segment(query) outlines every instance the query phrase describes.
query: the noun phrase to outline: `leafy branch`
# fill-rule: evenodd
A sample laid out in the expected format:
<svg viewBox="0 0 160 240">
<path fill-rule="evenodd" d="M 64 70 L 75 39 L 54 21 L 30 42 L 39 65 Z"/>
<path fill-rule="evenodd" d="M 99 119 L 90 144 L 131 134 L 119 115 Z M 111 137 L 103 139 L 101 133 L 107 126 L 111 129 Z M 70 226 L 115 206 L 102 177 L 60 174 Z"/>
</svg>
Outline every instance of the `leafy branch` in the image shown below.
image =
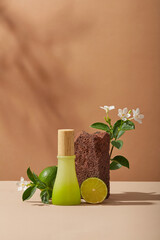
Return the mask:
<svg viewBox="0 0 160 240">
<path fill-rule="evenodd" d="M 107 115 L 107 117 L 104 117 L 106 123 L 97 122 L 92 124 L 90 127 L 97 129 L 102 130 L 106 132 L 110 135 L 110 142 L 112 146 L 109 153 L 110 161 L 110 170 L 115 170 L 120 168 L 123 166 L 129 168 L 129 162 L 124 156 L 118 155 L 113 158 L 112 159 L 112 155 L 114 148 L 121 149 L 122 149 L 123 143 L 123 141 L 119 139 L 125 132 L 131 130 L 135 129 L 135 124 L 130 120 L 134 118 L 136 121 L 136 117 L 138 120 L 138 115 L 137 115 L 130 119 L 126 119 L 129 117 L 130 117 L 131 109 L 129 112 L 126 107 L 124 110 L 119 109 L 119 114 L 117 115 L 121 117 L 121 119 L 115 122 L 113 126 L 109 117 L 109 110 L 110 110 L 114 109 L 114 106 L 109 107 L 105 106 L 104 107 L 100 107 L 102 108 L 106 111 Z M 137 111 L 136 109 L 135 112 Z"/>
<path fill-rule="evenodd" d="M 27 170 L 27 173 L 28 177 L 31 181 L 28 185 L 28 187 L 24 192 L 22 196 L 23 201 L 30 199 L 34 194 L 36 191 L 36 189 L 42 190 L 41 191 L 40 195 L 41 199 L 42 202 L 48 204 L 49 202 L 50 197 L 51 199 L 52 193 L 52 189 L 49 185 L 48 183 L 48 185 L 40 180 L 40 179 L 34 172 L 33 173 L 29 167 Z"/>
</svg>

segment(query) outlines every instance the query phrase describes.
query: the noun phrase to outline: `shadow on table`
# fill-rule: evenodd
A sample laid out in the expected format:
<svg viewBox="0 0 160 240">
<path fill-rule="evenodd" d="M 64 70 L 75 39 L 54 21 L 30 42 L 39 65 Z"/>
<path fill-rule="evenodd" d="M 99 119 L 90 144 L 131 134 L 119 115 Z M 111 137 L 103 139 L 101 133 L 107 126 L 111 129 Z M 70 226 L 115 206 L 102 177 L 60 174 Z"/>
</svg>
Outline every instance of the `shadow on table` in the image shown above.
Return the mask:
<svg viewBox="0 0 160 240">
<path fill-rule="evenodd" d="M 160 194 L 156 194 L 155 192 L 146 193 L 140 192 L 123 192 L 125 193 L 114 194 L 114 193 L 110 195 L 109 199 L 105 200 L 101 205 L 107 206 L 116 206 L 138 205 L 150 205 L 155 204 L 154 201 L 160 201 Z M 84 202 L 83 201 L 82 206 L 86 205 L 90 205 Z"/>
<path fill-rule="evenodd" d="M 100 206 L 98 205 L 105 206 L 120 206 L 139 205 L 151 205 L 155 204 L 154 201 L 160 201 L 160 194 L 156 194 L 155 192 L 146 193 L 140 192 L 123 192 L 125 193 L 114 194 L 114 193 L 110 195 L 109 199 L 105 200 L 103 203 L 96 205 L 98 204 L 89 204 L 82 200 L 82 204 L 79 206 Z M 33 201 L 31 200 L 27 202 L 30 203 L 35 206 L 49 206 L 53 204 L 49 203 L 51 204 L 44 204 L 40 201 Z M 76 204 L 75 206 L 77 206 Z"/>
<path fill-rule="evenodd" d="M 35 201 L 37 200 L 33 201 L 35 200 L 26 201 L 28 202 L 28 203 L 33 205 L 34 206 L 38 206 L 45 207 L 51 205 L 51 203 L 49 204 L 45 204 L 40 201 Z"/>
</svg>

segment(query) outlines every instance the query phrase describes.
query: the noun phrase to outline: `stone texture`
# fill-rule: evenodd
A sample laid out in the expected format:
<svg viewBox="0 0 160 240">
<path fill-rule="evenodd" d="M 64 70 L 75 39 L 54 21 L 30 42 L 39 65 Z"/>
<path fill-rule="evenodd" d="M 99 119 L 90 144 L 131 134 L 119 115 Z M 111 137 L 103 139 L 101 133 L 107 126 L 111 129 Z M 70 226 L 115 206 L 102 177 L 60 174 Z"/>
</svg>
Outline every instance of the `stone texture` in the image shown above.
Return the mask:
<svg viewBox="0 0 160 240">
<path fill-rule="evenodd" d="M 108 188 L 108 193 L 107 197 L 109 197 L 110 193 L 110 186 L 109 182 L 110 178 L 109 169 L 110 162 L 109 157 L 109 152 L 110 138 L 108 133 L 102 132 L 96 132 L 92 134 L 90 134 L 84 131 L 82 131 L 76 135 L 75 140 L 75 149 L 76 161 L 75 159 L 76 166 L 76 170 L 79 183 L 79 186 L 86 179 L 90 177 L 97 177 L 103 180 L 106 184 Z"/>
</svg>

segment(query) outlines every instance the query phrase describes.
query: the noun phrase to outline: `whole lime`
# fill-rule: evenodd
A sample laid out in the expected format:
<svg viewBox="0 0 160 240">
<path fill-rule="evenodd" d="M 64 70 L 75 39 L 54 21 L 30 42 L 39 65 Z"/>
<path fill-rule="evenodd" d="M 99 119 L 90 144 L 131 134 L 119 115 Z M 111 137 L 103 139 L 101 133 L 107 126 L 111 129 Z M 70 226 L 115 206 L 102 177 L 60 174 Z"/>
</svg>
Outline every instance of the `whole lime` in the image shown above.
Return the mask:
<svg viewBox="0 0 160 240">
<path fill-rule="evenodd" d="M 39 179 L 43 182 L 49 187 L 53 188 L 54 182 L 56 177 L 57 171 L 57 166 L 51 166 L 49 167 L 48 167 L 42 170 L 42 171 L 39 175 Z"/>
</svg>

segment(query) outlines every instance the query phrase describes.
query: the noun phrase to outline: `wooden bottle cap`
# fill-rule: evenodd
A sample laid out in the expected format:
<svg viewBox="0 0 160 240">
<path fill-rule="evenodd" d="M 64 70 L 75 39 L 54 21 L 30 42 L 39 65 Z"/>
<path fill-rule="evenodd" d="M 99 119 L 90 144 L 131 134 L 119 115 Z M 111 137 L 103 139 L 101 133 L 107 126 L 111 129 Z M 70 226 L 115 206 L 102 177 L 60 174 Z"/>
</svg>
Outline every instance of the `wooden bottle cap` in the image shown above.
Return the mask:
<svg viewBox="0 0 160 240">
<path fill-rule="evenodd" d="M 58 132 L 58 156 L 73 156 L 74 154 L 74 129 L 59 129 Z"/>
</svg>

